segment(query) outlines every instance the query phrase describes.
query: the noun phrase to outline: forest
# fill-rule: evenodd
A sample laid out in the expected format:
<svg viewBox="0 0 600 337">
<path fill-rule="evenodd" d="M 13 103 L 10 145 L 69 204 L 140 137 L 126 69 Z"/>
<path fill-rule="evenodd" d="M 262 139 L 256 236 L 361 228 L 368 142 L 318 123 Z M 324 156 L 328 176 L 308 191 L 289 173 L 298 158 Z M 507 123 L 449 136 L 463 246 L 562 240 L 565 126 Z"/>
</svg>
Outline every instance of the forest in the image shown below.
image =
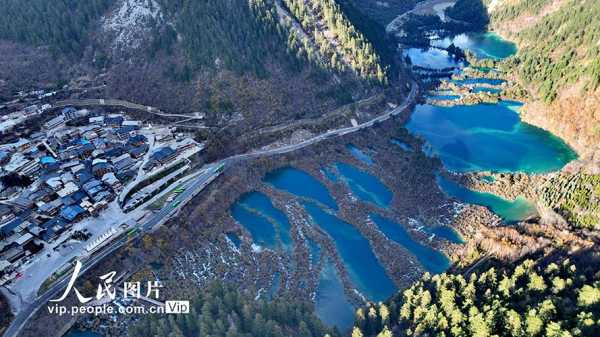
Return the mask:
<svg viewBox="0 0 600 337">
<path fill-rule="evenodd" d="M 189 80 L 195 71 L 222 67 L 240 74 L 249 72 L 261 77 L 268 77 L 268 64 L 273 61 L 284 64 L 295 70 L 311 65 L 316 69 L 343 73 L 349 71 L 366 81 L 383 84 L 387 82 L 386 69 L 374 47 L 359 29 L 366 29 L 368 37 L 376 39 L 378 49 L 384 51 L 387 64 L 392 63 L 383 28 L 360 14 L 348 0 L 340 4 L 334 0 L 316 0 L 308 2 L 293 0 L 283 0 L 311 41 L 307 41 L 292 27 L 282 21 L 275 0 L 207 0 L 203 1 L 183 0 L 157 0 L 171 24 L 154 28 L 145 52 L 153 58 L 162 50 L 172 54 L 174 44 L 180 42 L 186 58 L 184 62 L 172 70 L 173 77 L 180 80 Z M 92 45 L 101 18 L 116 0 L 92 0 L 88 1 L 62 0 L 55 1 L 37 0 L 28 1 L 0 0 L 0 14 L 4 18 L 0 23 L 0 39 L 25 43 L 36 46 L 49 45 L 54 54 L 81 57 L 86 47 Z M 355 19 L 360 21 L 361 28 L 352 24 Z"/>
<path fill-rule="evenodd" d="M 16 0 L 0 0 L 0 39 L 15 41 L 35 45 L 49 45 L 54 52 L 64 54 L 80 56 L 89 41 L 89 32 L 93 29 L 97 19 L 99 19 L 115 0 L 88 0 L 84 1 L 74 0 L 57 0 L 53 1 L 41 0 L 30 0 L 26 1 Z"/>
<path fill-rule="evenodd" d="M 453 6 L 449 7 L 445 10 L 445 14 L 451 18 L 466 24 L 467 25 L 460 28 L 472 31 L 477 31 L 484 30 L 489 23 L 489 19 L 486 7 L 481 0 L 458 0 Z M 445 25 L 452 25 L 451 21 Z"/>
<path fill-rule="evenodd" d="M 352 71 L 360 78 L 383 84 L 387 83 L 387 75 L 379 56 L 370 42 L 353 24 L 336 1 L 332 0 L 313 0 L 309 1 L 297 0 L 284 0 L 283 2 L 303 29 L 310 37 L 328 68 L 341 72 Z"/>
<path fill-rule="evenodd" d="M 314 314 L 310 304 L 283 298 L 279 298 L 272 301 L 255 300 L 253 296 L 241 293 L 232 286 L 214 283 L 205 289 L 195 298 L 191 300 L 192 309 L 188 315 L 180 315 L 158 316 L 144 318 L 141 322 L 129 329 L 128 337 L 149 337 L 153 336 L 168 337 L 195 337 L 199 336 L 230 337 L 318 337 L 328 336 L 333 337 L 339 336 L 338 332 L 325 327 Z"/>
<path fill-rule="evenodd" d="M 265 65 L 271 59 L 288 60 L 287 54 L 296 54 L 295 50 L 287 49 L 284 34 L 277 29 L 277 20 L 272 8 L 268 5 L 268 1 L 257 0 L 249 2 L 244 0 L 229 0 L 223 1 L 213 0 L 203 1 L 181 0 L 158 0 L 169 19 L 174 22 L 177 33 L 181 35 L 181 42 L 188 61 L 186 68 L 182 68 L 184 73 L 181 77 L 185 79 L 190 77 L 192 71 L 207 68 L 222 67 L 240 73 L 250 72 L 258 75 L 266 76 Z M 162 47 L 168 47 L 172 40 L 166 40 L 162 43 Z"/>
<path fill-rule="evenodd" d="M 372 304 L 357 311 L 357 318 L 351 337 L 424 336 L 473 336 L 478 337 L 495 336 L 499 337 L 544 336 L 549 337 L 600 336 L 600 276 L 597 259 L 586 257 L 576 261 L 562 255 L 549 262 L 543 259 L 527 259 L 512 266 L 499 265 L 480 272 L 476 272 L 466 276 L 460 273 L 451 273 L 432 276 L 426 273 L 420 281 L 385 303 Z"/>
<path fill-rule="evenodd" d="M 583 82 L 585 91 L 594 91 L 600 84 L 600 21 L 600 1 L 567 0 L 559 9 L 543 17 L 535 24 L 517 33 L 516 37 L 524 47 L 520 51 L 517 57 L 511 63 L 526 83 L 534 83 L 540 97 L 547 103 L 554 101 L 561 90 L 570 85 Z M 549 4 L 550 0 L 527 0 L 518 2 L 514 5 L 505 7 L 492 13 L 492 21 L 499 22 L 506 22 L 528 13 L 536 13 Z"/>
<path fill-rule="evenodd" d="M 557 175 L 551 178 L 542 188 L 541 199 L 544 204 L 563 216 L 574 228 L 594 230 L 600 230 L 600 175 L 595 175 L 580 173 L 570 175 Z"/>
</svg>

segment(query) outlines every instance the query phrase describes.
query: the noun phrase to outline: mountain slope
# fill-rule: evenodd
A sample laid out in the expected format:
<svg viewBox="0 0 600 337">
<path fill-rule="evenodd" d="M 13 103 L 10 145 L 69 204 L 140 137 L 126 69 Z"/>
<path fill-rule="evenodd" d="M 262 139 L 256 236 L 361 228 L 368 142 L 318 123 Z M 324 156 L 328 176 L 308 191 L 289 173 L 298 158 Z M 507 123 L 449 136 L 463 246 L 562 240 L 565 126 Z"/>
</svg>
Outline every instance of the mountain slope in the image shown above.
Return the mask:
<svg viewBox="0 0 600 337">
<path fill-rule="evenodd" d="M 503 1 L 495 0 L 488 3 L 493 28 L 518 43 L 519 53 L 510 65 L 522 83 L 534 95 L 534 100 L 524 108 L 524 120 L 549 130 L 565 139 L 585 157 L 600 153 L 598 146 L 600 142 L 600 53 L 600 2 L 580 0 L 525 0 Z"/>
<path fill-rule="evenodd" d="M 387 70 L 391 68 L 380 59 L 377 48 L 352 24 L 355 17 L 346 15 L 347 6 L 342 7 L 335 1 L 314 1 L 310 4 L 312 25 L 302 26 L 308 19 L 285 6 L 292 1 L 268 0 L 211 0 L 201 1 L 179 0 L 95 0 L 87 2 L 60 0 L 56 3 L 45 0 L 22 1 L 0 0 L 0 15 L 4 18 L 0 24 L 0 65 L 7 65 L 0 68 L 0 97 L 9 98 L 15 91 L 57 87 L 69 82 L 74 86 L 107 86 L 88 96 L 119 98 L 178 112 L 202 111 L 207 114 L 207 123 L 221 127 L 243 118 L 235 127 L 254 128 L 300 118 L 314 118 L 337 107 L 382 91 L 382 83 L 393 77 Z"/>
</svg>

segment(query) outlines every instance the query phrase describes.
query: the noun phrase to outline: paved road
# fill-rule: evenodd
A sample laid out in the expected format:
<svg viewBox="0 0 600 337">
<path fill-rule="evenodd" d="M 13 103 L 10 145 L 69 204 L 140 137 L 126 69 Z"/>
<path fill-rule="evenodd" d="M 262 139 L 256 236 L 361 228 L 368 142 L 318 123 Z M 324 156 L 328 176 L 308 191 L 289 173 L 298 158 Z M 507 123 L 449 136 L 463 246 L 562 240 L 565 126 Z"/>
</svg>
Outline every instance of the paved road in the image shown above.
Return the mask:
<svg viewBox="0 0 600 337">
<path fill-rule="evenodd" d="M 68 100 L 59 101 L 53 104 L 51 108 L 59 108 L 71 106 L 79 106 L 81 107 L 86 106 L 90 107 L 95 106 L 104 106 L 119 107 L 147 112 L 158 116 L 167 117 L 173 117 L 202 120 L 204 118 L 198 115 L 190 114 L 178 114 L 166 113 L 155 107 L 137 104 L 127 101 L 115 99 L 66 99 Z"/>
<path fill-rule="evenodd" d="M 220 167 L 225 167 L 238 162 L 255 158 L 287 153 L 303 148 L 327 139 L 352 133 L 372 126 L 402 112 L 414 102 L 418 88 L 417 84 L 411 81 L 411 90 L 405 103 L 371 120 L 355 126 L 336 129 L 295 144 L 288 145 L 277 148 L 252 152 L 233 156 L 208 165 L 203 168 L 204 172 L 185 184 L 185 191 L 177 196 L 171 203 L 166 205 L 143 224 L 139 225 L 137 236 L 141 235 L 161 225 L 178 212 L 181 208 L 185 204 L 221 174 Z M 66 275 L 32 303 L 28 304 L 18 313 L 9 327 L 4 333 L 4 337 L 16 337 L 31 317 L 51 299 L 55 297 L 68 283 L 70 275 Z M 128 240 L 126 236 L 104 247 L 89 259 L 84 262 L 80 275 L 84 273 L 125 244 Z"/>
<path fill-rule="evenodd" d="M 407 98 L 406 102 L 396 107 L 396 108 L 366 122 L 353 126 L 330 130 L 324 133 L 295 144 L 287 145 L 277 148 L 265 150 L 261 150 L 229 157 L 221 161 L 223 163 L 227 165 L 240 161 L 253 158 L 288 153 L 328 139 L 359 131 L 360 130 L 371 127 L 376 124 L 387 120 L 393 116 L 400 113 L 414 103 L 417 93 L 418 87 L 415 82 L 411 82 L 411 90 Z"/>
</svg>

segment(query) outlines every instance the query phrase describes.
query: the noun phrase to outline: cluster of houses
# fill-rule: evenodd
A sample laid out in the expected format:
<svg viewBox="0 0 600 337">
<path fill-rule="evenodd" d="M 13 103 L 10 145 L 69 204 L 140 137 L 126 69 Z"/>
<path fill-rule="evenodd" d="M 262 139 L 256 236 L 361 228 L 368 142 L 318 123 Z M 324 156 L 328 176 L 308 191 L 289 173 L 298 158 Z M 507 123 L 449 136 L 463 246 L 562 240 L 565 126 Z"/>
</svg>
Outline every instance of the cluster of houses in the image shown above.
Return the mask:
<svg viewBox="0 0 600 337">
<path fill-rule="evenodd" d="M 126 120 L 122 114 L 93 114 L 88 111 L 67 107 L 44 124 L 42 130 L 16 142 L 0 145 L 0 285 L 15 277 L 15 268 L 42 249 L 46 243 L 54 242 L 76 222 L 85 217 L 98 216 L 116 196 L 127 182 L 136 176 L 141 164 L 140 160 L 149 150 L 148 138 L 140 133 L 141 122 Z"/>
</svg>

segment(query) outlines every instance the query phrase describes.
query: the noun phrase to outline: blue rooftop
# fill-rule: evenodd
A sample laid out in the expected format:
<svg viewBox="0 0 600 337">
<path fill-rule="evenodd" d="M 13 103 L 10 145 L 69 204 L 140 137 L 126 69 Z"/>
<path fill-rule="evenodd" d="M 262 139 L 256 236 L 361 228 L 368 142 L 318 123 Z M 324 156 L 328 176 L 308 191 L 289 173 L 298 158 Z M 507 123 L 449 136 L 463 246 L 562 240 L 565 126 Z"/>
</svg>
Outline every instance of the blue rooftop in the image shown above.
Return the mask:
<svg viewBox="0 0 600 337">
<path fill-rule="evenodd" d="M 61 216 L 66 219 L 70 221 L 72 221 L 76 218 L 81 214 L 85 212 L 85 211 L 81 206 L 77 205 L 71 205 L 61 210 Z"/>
<path fill-rule="evenodd" d="M 40 158 L 40 162 L 43 164 L 49 164 L 56 163 L 56 161 L 53 157 L 49 156 L 45 156 Z"/>
<path fill-rule="evenodd" d="M 160 161 L 176 153 L 176 151 L 170 147 L 163 147 L 157 150 L 152 154 L 152 158 L 153 158 Z"/>
<path fill-rule="evenodd" d="M 10 235 L 11 232 L 23 222 L 22 218 L 18 217 L 16 217 L 16 218 L 6 224 L 0 228 L 0 234 L 7 236 Z"/>
<path fill-rule="evenodd" d="M 62 113 L 64 114 L 69 113 L 73 113 L 77 111 L 74 107 L 67 107 L 63 109 L 62 108 Z"/>
</svg>

